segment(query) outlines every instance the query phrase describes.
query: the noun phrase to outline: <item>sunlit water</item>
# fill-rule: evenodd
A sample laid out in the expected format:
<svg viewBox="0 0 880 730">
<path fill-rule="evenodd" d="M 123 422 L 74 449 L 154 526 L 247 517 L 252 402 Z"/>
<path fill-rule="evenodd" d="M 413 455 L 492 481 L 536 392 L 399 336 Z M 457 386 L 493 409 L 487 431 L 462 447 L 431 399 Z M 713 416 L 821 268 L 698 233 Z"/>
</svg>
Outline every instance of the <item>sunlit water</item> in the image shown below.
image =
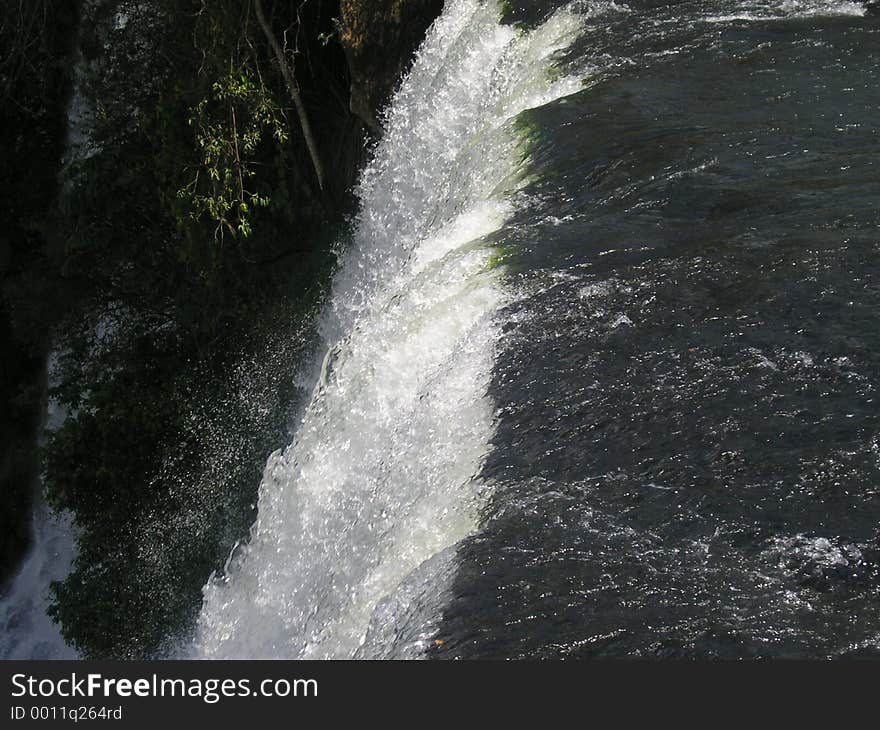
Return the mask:
<svg viewBox="0 0 880 730">
<path fill-rule="evenodd" d="M 270 459 L 260 493 L 259 517 L 247 546 L 240 547 L 222 576 L 208 584 L 195 650 L 199 656 L 352 658 L 364 644 L 375 608 L 393 596 L 421 565 L 474 530 L 491 485 L 476 477 L 493 431 L 493 408 L 486 394 L 498 334 L 497 311 L 509 300 L 492 238 L 514 211 L 527 159 L 528 138 L 517 126 L 518 113 L 580 89 L 580 79 L 550 75 L 553 53 L 569 44 L 580 26 L 580 15 L 564 8 L 528 34 L 498 23 L 498 8 L 468 0 L 456 0 L 437 22 L 389 111 L 384 138 L 360 184 L 361 209 L 353 242 L 343 261 L 321 329 L 328 346 L 319 383 L 290 448 Z M 424 590 L 438 589 L 424 580 Z"/>
</svg>

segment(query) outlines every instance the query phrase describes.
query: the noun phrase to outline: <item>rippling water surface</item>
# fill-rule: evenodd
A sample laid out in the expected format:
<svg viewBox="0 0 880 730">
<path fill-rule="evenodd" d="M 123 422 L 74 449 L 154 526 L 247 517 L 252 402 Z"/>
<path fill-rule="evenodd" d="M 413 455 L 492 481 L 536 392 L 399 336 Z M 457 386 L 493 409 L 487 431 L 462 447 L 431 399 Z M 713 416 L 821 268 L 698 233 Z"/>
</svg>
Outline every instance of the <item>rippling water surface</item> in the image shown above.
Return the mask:
<svg viewBox="0 0 880 730">
<path fill-rule="evenodd" d="M 877 390 L 880 378 L 880 21 L 848 2 L 632 2 L 607 3 L 559 60 L 559 68 L 589 68 L 584 90 L 529 112 L 534 179 L 502 236 L 509 286 L 520 294 L 506 309 L 489 392 L 497 408 L 496 430 L 480 477 L 495 486 L 480 529 L 457 547 L 459 564 L 432 654 L 439 657 L 756 656 L 805 657 L 879 653 L 880 636 L 880 425 Z M 527 22 L 543 16 L 545 3 L 513 4 L 511 15 Z"/>
</svg>

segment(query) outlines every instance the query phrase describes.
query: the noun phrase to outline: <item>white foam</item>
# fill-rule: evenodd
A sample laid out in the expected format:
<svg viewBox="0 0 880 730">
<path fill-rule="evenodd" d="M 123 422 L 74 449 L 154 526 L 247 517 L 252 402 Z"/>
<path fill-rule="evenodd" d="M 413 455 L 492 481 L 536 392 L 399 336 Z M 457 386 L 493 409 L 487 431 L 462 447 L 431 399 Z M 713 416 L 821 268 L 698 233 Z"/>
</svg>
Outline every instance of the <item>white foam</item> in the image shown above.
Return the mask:
<svg viewBox="0 0 880 730">
<path fill-rule="evenodd" d="M 486 394 L 499 333 L 496 315 L 508 298 L 489 238 L 501 229 L 513 210 L 512 193 L 523 183 L 527 150 L 513 120 L 523 111 L 581 88 L 579 79 L 550 77 L 554 52 L 570 43 L 580 26 L 579 16 L 566 8 L 528 34 L 500 24 L 498 7 L 475 0 L 451 0 L 434 26 L 387 114 L 383 139 L 359 186 L 361 205 L 354 241 L 343 258 L 320 329 L 327 344 L 320 380 L 290 448 L 270 458 L 260 490 L 259 515 L 249 542 L 231 558 L 224 578 L 208 581 L 193 654 L 204 657 L 340 658 L 389 652 L 387 622 L 407 613 L 394 597 L 414 594 L 414 571 L 424 564 L 417 585 L 440 575 L 430 565 L 442 565 L 448 575 L 448 560 L 427 562 L 476 529 L 478 511 L 491 487 L 476 478 L 493 431 L 493 405 Z"/>
<path fill-rule="evenodd" d="M 748 2 L 738 3 L 731 12 L 707 16 L 704 21 L 714 23 L 750 22 L 821 16 L 863 16 L 866 12 L 863 3 L 841 0 L 784 0 L 773 2 L 755 0 Z"/>
<path fill-rule="evenodd" d="M 76 535 L 70 515 L 53 513 L 40 499 L 34 509 L 32 520 L 32 545 L 19 570 L 0 603 L 0 660 L 71 659 L 78 658 L 75 650 L 67 645 L 58 627 L 47 614 L 50 600 L 50 584 L 67 576 L 76 553 Z"/>
</svg>

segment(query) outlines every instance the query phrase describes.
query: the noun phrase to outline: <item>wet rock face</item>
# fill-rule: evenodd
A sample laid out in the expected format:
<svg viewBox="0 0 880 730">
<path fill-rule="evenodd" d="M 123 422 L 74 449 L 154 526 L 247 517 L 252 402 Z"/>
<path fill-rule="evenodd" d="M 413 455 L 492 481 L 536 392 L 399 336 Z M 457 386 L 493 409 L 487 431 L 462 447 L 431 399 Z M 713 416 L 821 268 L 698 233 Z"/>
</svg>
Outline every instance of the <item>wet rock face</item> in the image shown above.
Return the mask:
<svg viewBox="0 0 880 730">
<path fill-rule="evenodd" d="M 373 130 L 379 129 L 378 114 L 387 102 L 431 24 L 443 8 L 443 0 L 341 0 L 341 41 L 347 57 L 351 78 L 350 109 Z"/>
</svg>

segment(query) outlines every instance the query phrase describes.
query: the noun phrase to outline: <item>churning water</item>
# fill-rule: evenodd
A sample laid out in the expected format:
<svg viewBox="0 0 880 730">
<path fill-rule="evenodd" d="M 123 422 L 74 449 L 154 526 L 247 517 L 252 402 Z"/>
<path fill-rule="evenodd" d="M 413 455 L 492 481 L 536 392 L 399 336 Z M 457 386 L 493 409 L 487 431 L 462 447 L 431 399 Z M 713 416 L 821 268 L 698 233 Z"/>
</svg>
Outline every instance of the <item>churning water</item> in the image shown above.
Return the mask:
<svg viewBox="0 0 880 730">
<path fill-rule="evenodd" d="M 337 276 L 321 332 L 328 346 L 314 394 L 290 448 L 270 459 L 260 493 L 259 515 L 249 542 L 233 556 L 222 578 L 208 584 L 197 640 L 199 656 L 341 658 L 354 656 L 365 640 L 375 607 L 397 591 L 416 568 L 474 530 L 491 485 L 477 478 L 493 430 L 493 407 L 486 395 L 498 335 L 497 312 L 508 300 L 492 237 L 510 216 L 524 180 L 528 140 L 517 124 L 518 113 L 579 89 L 578 78 L 550 76 L 553 53 L 570 44 L 580 24 L 578 13 L 564 8 L 527 34 L 498 22 L 499 8 L 470 0 L 453 0 L 433 28 L 388 114 L 384 138 L 360 184 L 361 210 L 354 239 Z"/>
</svg>

